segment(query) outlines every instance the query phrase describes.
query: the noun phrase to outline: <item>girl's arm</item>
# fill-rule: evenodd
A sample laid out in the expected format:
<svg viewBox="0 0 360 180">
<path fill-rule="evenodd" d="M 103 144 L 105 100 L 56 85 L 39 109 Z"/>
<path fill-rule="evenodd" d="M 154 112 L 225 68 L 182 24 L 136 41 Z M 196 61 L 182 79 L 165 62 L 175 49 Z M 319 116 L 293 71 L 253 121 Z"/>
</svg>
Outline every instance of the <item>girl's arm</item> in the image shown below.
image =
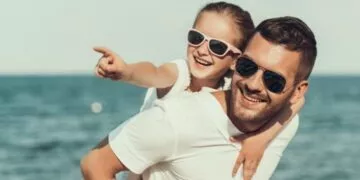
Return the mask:
<svg viewBox="0 0 360 180">
<path fill-rule="evenodd" d="M 143 62 L 128 64 L 118 55 L 109 49 L 102 47 L 96 47 L 93 49 L 103 55 L 99 61 L 95 69 L 95 74 L 100 77 L 105 78 L 109 78 L 115 80 L 126 82 L 131 84 L 143 87 L 147 87 L 164 88 L 171 87 L 176 81 L 178 74 L 176 65 L 172 63 L 166 63 L 158 67 L 153 64 L 149 62 Z"/>
<path fill-rule="evenodd" d="M 299 101 L 292 105 L 289 108 L 278 115 L 272 120 L 257 131 L 252 133 L 239 135 L 241 136 L 230 138 L 234 142 L 242 142 L 242 148 L 234 166 L 233 171 L 233 176 L 235 175 L 241 164 L 243 164 L 243 172 L 244 180 L 250 180 L 255 173 L 258 166 L 265 150 L 270 142 L 276 137 L 287 124 L 291 121 L 304 105 L 305 99 L 304 98 L 297 100 Z"/>
</svg>

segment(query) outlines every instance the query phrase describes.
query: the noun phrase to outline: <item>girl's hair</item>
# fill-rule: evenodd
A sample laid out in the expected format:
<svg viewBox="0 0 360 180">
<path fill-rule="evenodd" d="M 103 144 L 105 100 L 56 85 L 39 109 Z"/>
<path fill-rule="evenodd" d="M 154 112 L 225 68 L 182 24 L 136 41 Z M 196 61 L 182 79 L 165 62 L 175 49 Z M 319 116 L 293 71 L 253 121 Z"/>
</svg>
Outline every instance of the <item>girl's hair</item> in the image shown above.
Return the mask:
<svg viewBox="0 0 360 180">
<path fill-rule="evenodd" d="M 244 10 L 240 7 L 234 4 L 229 3 L 220 1 L 222 2 L 215 2 L 207 4 L 199 11 L 194 22 L 193 26 L 195 26 L 203 13 L 206 12 L 215 12 L 219 14 L 222 14 L 226 16 L 230 16 L 234 23 L 237 27 L 237 29 L 242 36 L 242 38 L 237 42 L 236 46 L 242 51 L 244 51 L 245 46 L 248 40 L 248 39 L 254 30 L 255 29 L 254 24 L 249 12 Z"/>
<path fill-rule="evenodd" d="M 221 1 L 219 2 L 215 2 L 207 4 L 199 11 L 194 22 L 193 26 L 194 28 L 198 21 L 201 17 L 202 13 L 207 12 L 215 12 L 222 15 L 229 16 L 233 21 L 236 26 L 238 31 L 241 36 L 238 41 L 236 45 L 237 49 L 238 48 L 243 52 L 244 52 L 246 44 L 253 32 L 254 32 L 255 28 L 253 21 L 249 12 L 234 4 Z M 229 69 L 224 75 L 226 77 L 232 77 L 233 71 Z M 219 83 L 222 87 L 224 84 L 224 79 L 221 79 Z"/>
</svg>

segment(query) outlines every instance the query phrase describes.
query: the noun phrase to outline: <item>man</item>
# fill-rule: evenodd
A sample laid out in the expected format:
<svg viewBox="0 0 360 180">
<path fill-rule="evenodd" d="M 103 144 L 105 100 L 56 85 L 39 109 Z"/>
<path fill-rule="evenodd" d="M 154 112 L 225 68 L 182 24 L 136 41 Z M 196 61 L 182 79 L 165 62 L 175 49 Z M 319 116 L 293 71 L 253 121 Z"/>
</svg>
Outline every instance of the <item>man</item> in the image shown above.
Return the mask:
<svg viewBox="0 0 360 180">
<path fill-rule="evenodd" d="M 90 152 L 82 161 L 82 171 L 85 179 L 111 179 L 119 171 L 129 170 L 137 174 L 143 174 L 143 179 L 193 179 L 197 180 L 240 179 L 241 175 L 231 177 L 231 171 L 240 146 L 229 141 L 229 137 L 246 132 L 253 132 L 265 126 L 271 119 L 287 112 L 289 106 L 305 96 L 308 86 L 308 78 L 312 70 L 317 53 L 315 37 L 310 29 L 300 20 L 291 16 L 264 20 L 256 29 L 249 41 L 243 54 L 238 60 L 233 68 L 235 72 L 232 81 L 231 91 L 223 91 L 212 93 L 201 92 L 196 94 L 173 98 L 163 101 L 158 101 L 154 107 L 135 116 L 127 123 L 119 127 L 109 134 L 109 138 L 104 141 L 95 149 Z M 296 118 L 286 126 L 267 148 L 253 179 L 265 180 L 270 178 L 280 159 L 281 154 L 296 132 L 298 122 Z"/>
</svg>

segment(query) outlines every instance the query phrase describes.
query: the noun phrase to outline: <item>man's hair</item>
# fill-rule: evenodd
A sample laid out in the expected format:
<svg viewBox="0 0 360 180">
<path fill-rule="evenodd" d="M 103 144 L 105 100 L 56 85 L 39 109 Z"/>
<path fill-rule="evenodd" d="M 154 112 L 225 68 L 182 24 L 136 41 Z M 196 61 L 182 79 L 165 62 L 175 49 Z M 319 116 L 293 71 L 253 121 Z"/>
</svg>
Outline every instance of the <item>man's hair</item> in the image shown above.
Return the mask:
<svg viewBox="0 0 360 180">
<path fill-rule="evenodd" d="M 277 44 L 284 46 L 288 50 L 300 52 L 300 66 L 297 72 L 296 76 L 296 80 L 307 80 L 309 77 L 313 68 L 317 54 L 316 41 L 315 37 L 313 33 L 309 27 L 301 20 L 297 18 L 287 16 L 283 17 L 268 19 L 262 22 L 257 26 L 253 35 L 259 32 L 263 38 L 272 43 Z"/>
<path fill-rule="evenodd" d="M 202 14 L 202 13 L 207 12 L 215 12 L 222 15 L 231 17 L 239 32 L 239 33 L 244 37 L 238 41 L 240 42 L 237 42 L 237 47 L 242 51 L 244 50 L 246 43 L 253 32 L 255 28 L 254 25 L 253 21 L 249 12 L 244 10 L 240 7 L 234 4 L 229 3 L 220 1 L 222 2 L 215 2 L 207 4 L 199 11 L 194 22 L 193 26 L 195 26 Z"/>
</svg>

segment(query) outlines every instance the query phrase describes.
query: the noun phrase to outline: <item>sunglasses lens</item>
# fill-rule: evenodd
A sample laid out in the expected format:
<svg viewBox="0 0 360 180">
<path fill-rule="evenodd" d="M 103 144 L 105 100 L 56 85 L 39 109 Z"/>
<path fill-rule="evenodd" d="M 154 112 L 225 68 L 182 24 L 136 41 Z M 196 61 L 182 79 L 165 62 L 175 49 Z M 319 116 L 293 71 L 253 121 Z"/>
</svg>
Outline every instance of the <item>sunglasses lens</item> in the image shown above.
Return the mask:
<svg viewBox="0 0 360 180">
<path fill-rule="evenodd" d="M 225 54 L 228 48 L 228 46 L 224 43 L 220 41 L 212 39 L 212 40 L 209 41 L 209 47 L 212 52 L 217 55 L 221 56 Z"/>
<path fill-rule="evenodd" d="M 266 87 L 270 91 L 274 93 L 279 93 L 283 91 L 285 87 L 286 82 L 285 78 L 278 74 L 274 72 L 266 70 L 263 75 L 263 79 Z M 242 76 L 247 77 L 251 76 L 256 73 L 258 69 L 258 65 L 254 62 L 251 60 L 244 57 L 242 57 L 237 60 L 236 65 L 236 71 Z"/>
<path fill-rule="evenodd" d="M 196 31 L 192 30 L 190 30 L 188 34 L 188 41 L 190 44 L 197 45 L 201 44 L 204 40 L 205 38 L 202 34 Z"/>
<path fill-rule="evenodd" d="M 243 57 L 242 57 L 238 59 L 236 63 L 236 71 L 242 76 L 243 76 L 247 77 L 252 75 L 257 72 L 258 68 L 258 66 L 252 61 Z"/>
<path fill-rule="evenodd" d="M 270 91 L 274 93 L 278 93 L 282 92 L 285 86 L 286 82 L 285 78 L 284 78 L 280 75 L 274 72 L 269 71 L 265 71 L 264 74 L 264 82 L 266 86 Z"/>
</svg>

